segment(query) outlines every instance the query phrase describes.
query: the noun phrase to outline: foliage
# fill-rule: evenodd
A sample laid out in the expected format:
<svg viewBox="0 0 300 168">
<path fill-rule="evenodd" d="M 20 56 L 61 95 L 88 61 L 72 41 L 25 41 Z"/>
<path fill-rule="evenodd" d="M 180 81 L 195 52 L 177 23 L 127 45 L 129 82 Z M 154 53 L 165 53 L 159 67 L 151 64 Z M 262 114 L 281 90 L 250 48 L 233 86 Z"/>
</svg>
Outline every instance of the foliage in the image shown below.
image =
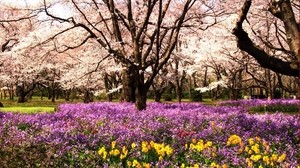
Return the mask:
<svg viewBox="0 0 300 168">
<path fill-rule="evenodd" d="M 191 90 L 191 99 L 192 101 L 197 102 L 202 101 L 202 93 L 199 92 L 195 90 Z"/>
<path fill-rule="evenodd" d="M 281 113 L 269 114 L 249 114 L 245 106 L 222 106 L 220 102 L 218 106 L 207 106 L 196 103 L 174 103 L 170 104 L 148 103 L 147 109 L 143 111 L 136 111 L 134 104 L 126 103 L 106 103 L 74 104 L 61 104 L 58 112 L 52 114 L 48 113 L 27 115 L 15 113 L 0 113 L 0 164 L 6 167 L 139 167 L 229 167 L 246 167 L 252 164 L 253 167 L 298 167 L 300 154 L 299 147 L 300 142 L 299 137 L 299 115 L 286 115 Z M 245 104 L 250 102 L 244 100 Z"/>
</svg>

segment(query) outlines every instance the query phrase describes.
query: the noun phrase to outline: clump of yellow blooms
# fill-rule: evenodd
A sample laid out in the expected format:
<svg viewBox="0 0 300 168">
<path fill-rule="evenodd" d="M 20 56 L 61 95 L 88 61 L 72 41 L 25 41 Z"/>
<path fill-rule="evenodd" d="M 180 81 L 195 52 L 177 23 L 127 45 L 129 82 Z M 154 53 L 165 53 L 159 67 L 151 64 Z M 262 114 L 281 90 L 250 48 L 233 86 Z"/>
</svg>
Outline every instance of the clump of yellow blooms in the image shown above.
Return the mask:
<svg viewBox="0 0 300 168">
<path fill-rule="evenodd" d="M 198 152 L 200 152 L 211 147 L 212 147 L 213 143 L 211 141 L 207 141 L 206 144 L 202 139 L 198 140 L 198 143 L 196 139 L 193 139 L 191 144 L 189 145 L 190 149 L 194 150 Z"/>
<path fill-rule="evenodd" d="M 103 159 L 105 160 L 107 157 L 107 152 L 105 147 L 101 147 L 98 152 L 99 155 L 102 156 Z"/>
<path fill-rule="evenodd" d="M 158 162 L 163 161 L 168 161 L 177 156 L 174 156 L 174 149 L 168 144 L 151 141 L 142 141 L 140 144 L 132 143 L 127 146 L 119 146 L 116 141 L 112 141 L 110 145 L 100 147 L 98 152 L 103 162 L 107 162 L 113 166 L 121 163 L 124 166 L 130 168 L 149 168 Z M 280 154 L 278 151 L 273 149 L 270 144 L 259 137 L 249 138 L 243 142 L 241 137 L 235 134 L 230 136 L 226 142 L 226 148 L 232 148 L 237 151 L 236 154 L 242 156 L 245 160 L 244 167 L 257 167 L 261 168 L 266 167 L 275 167 L 279 165 L 284 165 L 288 155 L 284 153 Z M 194 139 L 189 143 L 183 144 L 184 156 L 196 158 L 191 164 L 186 160 L 175 164 L 180 165 L 181 168 L 197 168 L 201 167 L 222 168 L 229 168 L 232 163 L 218 163 L 215 158 L 218 156 L 218 144 L 215 145 L 212 141 L 205 141 L 201 139 Z"/>
<path fill-rule="evenodd" d="M 271 150 L 271 148 L 269 144 L 265 141 L 261 140 L 261 138 L 257 137 L 253 138 L 249 138 L 248 140 L 248 144 L 245 148 L 244 151 L 247 157 L 249 158 L 246 158 L 246 162 L 248 166 L 249 167 L 253 167 L 254 164 L 258 166 L 259 167 L 264 167 L 261 165 L 271 166 L 271 167 L 275 166 L 276 163 L 282 163 L 286 158 L 286 154 L 283 154 L 279 155 Z"/>
<path fill-rule="evenodd" d="M 225 144 L 228 146 L 233 145 L 237 145 L 242 143 L 242 139 L 237 135 L 233 134 L 235 135 L 231 135 L 228 139 L 227 143 Z"/>
<path fill-rule="evenodd" d="M 164 160 L 162 159 L 166 156 L 170 156 L 172 155 L 174 150 L 168 145 L 163 144 L 165 143 L 155 143 L 154 141 L 150 141 L 150 143 L 149 143 L 145 141 L 143 141 L 141 145 L 142 147 L 142 151 L 143 153 L 147 153 L 150 151 L 148 150 L 154 149 L 154 150 L 157 154 L 159 158 L 159 160 Z"/>
</svg>

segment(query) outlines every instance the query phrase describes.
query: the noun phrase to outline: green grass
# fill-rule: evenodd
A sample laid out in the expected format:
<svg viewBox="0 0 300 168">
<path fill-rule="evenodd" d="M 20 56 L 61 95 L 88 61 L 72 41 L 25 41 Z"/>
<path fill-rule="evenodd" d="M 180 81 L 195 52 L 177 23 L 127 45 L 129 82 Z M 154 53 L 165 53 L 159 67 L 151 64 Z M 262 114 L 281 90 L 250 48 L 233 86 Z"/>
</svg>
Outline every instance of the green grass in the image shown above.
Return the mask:
<svg viewBox="0 0 300 168">
<path fill-rule="evenodd" d="M 271 113 L 280 112 L 288 114 L 297 114 L 299 111 L 299 106 L 297 105 L 292 104 L 290 105 L 282 105 L 278 104 L 280 105 L 270 105 L 262 106 L 264 105 L 253 107 L 251 107 L 250 110 L 251 113 Z"/>
<path fill-rule="evenodd" d="M 55 110 L 55 107 L 2 107 L 4 108 L 0 108 L 0 111 L 7 112 L 17 112 L 29 114 L 36 113 L 52 112 L 56 111 Z"/>
<path fill-rule="evenodd" d="M 33 97 L 33 99 L 31 99 L 24 103 L 17 103 L 17 97 L 13 100 L 4 99 L 0 100 L 0 102 L 5 106 L 2 108 L 0 108 L 0 111 L 5 112 L 18 112 L 27 114 L 49 112 L 54 112 L 57 108 L 61 103 L 65 103 L 65 100 L 63 99 L 59 99 L 54 101 L 56 102 L 50 102 L 52 101 L 46 98 L 45 97 L 42 101 L 39 97 Z"/>
</svg>

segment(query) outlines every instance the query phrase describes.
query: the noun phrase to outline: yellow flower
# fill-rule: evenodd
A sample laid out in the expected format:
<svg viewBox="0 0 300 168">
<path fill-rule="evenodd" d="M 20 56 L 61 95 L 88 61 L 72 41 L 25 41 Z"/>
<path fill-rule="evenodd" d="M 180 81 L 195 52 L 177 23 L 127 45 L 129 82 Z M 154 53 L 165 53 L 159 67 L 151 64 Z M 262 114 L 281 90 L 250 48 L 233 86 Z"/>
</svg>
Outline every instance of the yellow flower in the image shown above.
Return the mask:
<svg viewBox="0 0 300 168">
<path fill-rule="evenodd" d="M 248 141 L 250 145 L 253 145 L 254 143 L 254 139 L 253 138 L 249 138 Z"/>
<path fill-rule="evenodd" d="M 159 161 L 162 161 L 163 160 L 163 156 L 159 156 Z"/>
<path fill-rule="evenodd" d="M 132 150 L 133 149 L 137 146 L 135 143 L 132 143 L 131 146 Z"/>
<path fill-rule="evenodd" d="M 135 158 L 132 163 L 132 167 L 138 167 L 139 164 L 140 166 L 140 164 Z"/>
<path fill-rule="evenodd" d="M 265 147 L 269 146 L 268 145 L 266 141 L 263 141 L 262 145 Z"/>
<path fill-rule="evenodd" d="M 248 158 L 246 158 L 247 166 L 252 168 L 253 166 L 253 162 Z"/>
<path fill-rule="evenodd" d="M 149 146 L 148 142 L 143 141 L 142 144 L 142 152 L 147 153 L 149 150 L 150 149 Z"/>
<path fill-rule="evenodd" d="M 249 147 L 247 145 L 245 148 L 246 153 L 247 152 L 249 151 Z"/>
<path fill-rule="evenodd" d="M 212 162 L 210 166 L 212 167 L 210 168 L 219 168 L 220 167 L 217 163 L 213 162 Z"/>
<path fill-rule="evenodd" d="M 260 152 L 259 146 L 256 142 L 252 147 L 251 145 L 251 149 L 256 153 L 254 154 L 259 154 Z"/>
<path fill-rule="evenodd" d="M 256 136 L 255 139 L 258 143 L 259 142 L 261 141 L 261 138 Z"/>
<path fill-rule="evenodd" d="M 227 146 L 232 145 L 236 145 L 241 143 L 242 141 L 242 140 L 239 136 L 234 134 L 235 135 L 231 135 L 228 139 L 227 144 Z"/>
<path fill-rule="evenodd" d="M 143 168 L 150 168 L 150 166 L 151 168 L 150 163 L 143 163 L 142 166 L 143 164 Z"/>
<path fill-rule="evenodd" d="M 132 166 L 132 162 L 131 161 L 127 161 L 127 166 L 130 167 Z"/>
<path fill-rule="evenodd" d="M 181 165 L 181 168 L 185 168 L 185 164 L 183 162 Z"/>
<path fill-rule="evenodd" d="M 128 151 L 124 145 L 122 148 L 122 155 L 121 153 L 120 158 L 121 160 L 126 158 L 128 154 Z"/>
<path fill-rule="evenodd" d="M 192 143 L 196 144 L 194 143 L 196 143 L 196 139 L 192 139 Z"/>
<path fill-rule="evenodd" d="M 239 155 L 240 154 L 243 152 L 243 148 L 239 148 L 238 151 Z"/>
<path fill-rule="evenodd" d="M 277 162 L 281 163 L 282 162 L 286 159 L 286 154 L 281 154 L 283 155 L 279 156 Z"/>
<path fill-rule="evenodd" d="M 106 151 L 105 147 L 101 147 L 98 152 L 99 156 L 100 155 L 104 154 L 102 153 Z"/>
<path fill-rule="evenodd" d="M 216 155 L 217 157 L 216 152 L 212 152 L 212 157 L 216 157 Z"/>
<path fill-rule="evenodd" d="M 107 155 L 107 151 L 106 151 L 105 147 L 101 147 L 98 152 L 99 155 L 102 156 L 103 159 L 106 159 Z"/>
<path fill-rule="evenodd" d="M 155 141 L 150 141 L 150 147 L 152 147 L 153 148 L 155 143 L 153 142 Z"/>
<path fill-rule="evenodd" d="M 111 144 L 111 148 L 114 149 L 116 145 L 116 141 L 112 141 Z"/>
<path fill-rule="evenodd" d="M 128 152 L 128 151 L 124 145 L 122 148 L 122 152 L 125 154 L 129 153 Z"/>
<path fill-rule="evenodd" d="M 228 168 L 230 167 L 226 164 L 224 164 L 223 163 L 222 168 Z"/>
<path fill-rule="evenodd" d="M 278 157 L 278 155 L 276 154 L 272 154 L 271 159 L 273 161 L 277 161 Z"/>
<path fill-rule="evenodd" d="M 118 156 L 120 153 L 121 152 L 117 149 L 113 149 L 108 153 L 113 156 Z"/>
<path fill-rule="evenodd" d="M 209 140 L 206 144 L 207 147 L 211 147 L 212 146 L 212 142 L 210 141 Z"/>
<path fill-rule="evenodd" d="M 199 168 L 199 165 L 198 164 L 194 164 L 193 167 L 194 168 Z"/>
<path fill-rule="evenodd" d="M 262 164 L 261 166 L 260 164 L 258 168 L 263 168 Z"/>
<path fill-rule="evenodd" d="M 188 149 L 188 144 L 185 144 L 185 149 Z"/>
<path fill-rule="evenodd" d="M 121 153 L 120 158 L 122 160 L 126 158 L 126 155 L 122 154 Z"/>
<path fill-rule="evenodd" d="M 269 156 L 263 156 L 263 161 L 267 164 L 265 165 L 269 165 L 270 164 L 270 160 Z"/>
<path fill-rule="evenodd" d="M 259 161 L 262 157 L 261 155 L 251 155 L 250 159 L 254 161 L 255 162 Z"/>
<path fill-rule="evenodd" d="M 172 155 L 174 150 L 168 145 L 164 148 L 164 149 L 166 153 L 168 156 Z"/>
</svg>

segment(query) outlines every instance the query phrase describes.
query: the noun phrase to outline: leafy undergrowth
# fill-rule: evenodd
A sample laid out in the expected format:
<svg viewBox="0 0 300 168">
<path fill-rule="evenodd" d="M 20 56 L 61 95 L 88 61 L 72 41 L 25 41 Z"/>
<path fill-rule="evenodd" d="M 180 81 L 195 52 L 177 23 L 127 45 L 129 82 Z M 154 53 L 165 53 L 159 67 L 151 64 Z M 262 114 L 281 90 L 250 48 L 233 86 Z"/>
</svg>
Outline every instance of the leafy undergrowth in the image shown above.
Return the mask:
<svg viewBox="0 0 300 168">
<path fill-rule="evenodd" d="M 0 164 L 4 167 L 173 167 L 295 167 L 299 166 L 299 142 L 300 130 L 299 115 L 285 115 L 281 113 L 269 114 L 249 114 L 247 106 L 207 106 L 195 103 L 177 103 L 169 104 L 149 103 L 145 111 L 137 111 L 132 103 L 92 103 L 90 104 L 61 104 L 58 112 L 51 114 L 50 113 L 25 115 L 16 113 L 0 113 Z"/>
</svg>

